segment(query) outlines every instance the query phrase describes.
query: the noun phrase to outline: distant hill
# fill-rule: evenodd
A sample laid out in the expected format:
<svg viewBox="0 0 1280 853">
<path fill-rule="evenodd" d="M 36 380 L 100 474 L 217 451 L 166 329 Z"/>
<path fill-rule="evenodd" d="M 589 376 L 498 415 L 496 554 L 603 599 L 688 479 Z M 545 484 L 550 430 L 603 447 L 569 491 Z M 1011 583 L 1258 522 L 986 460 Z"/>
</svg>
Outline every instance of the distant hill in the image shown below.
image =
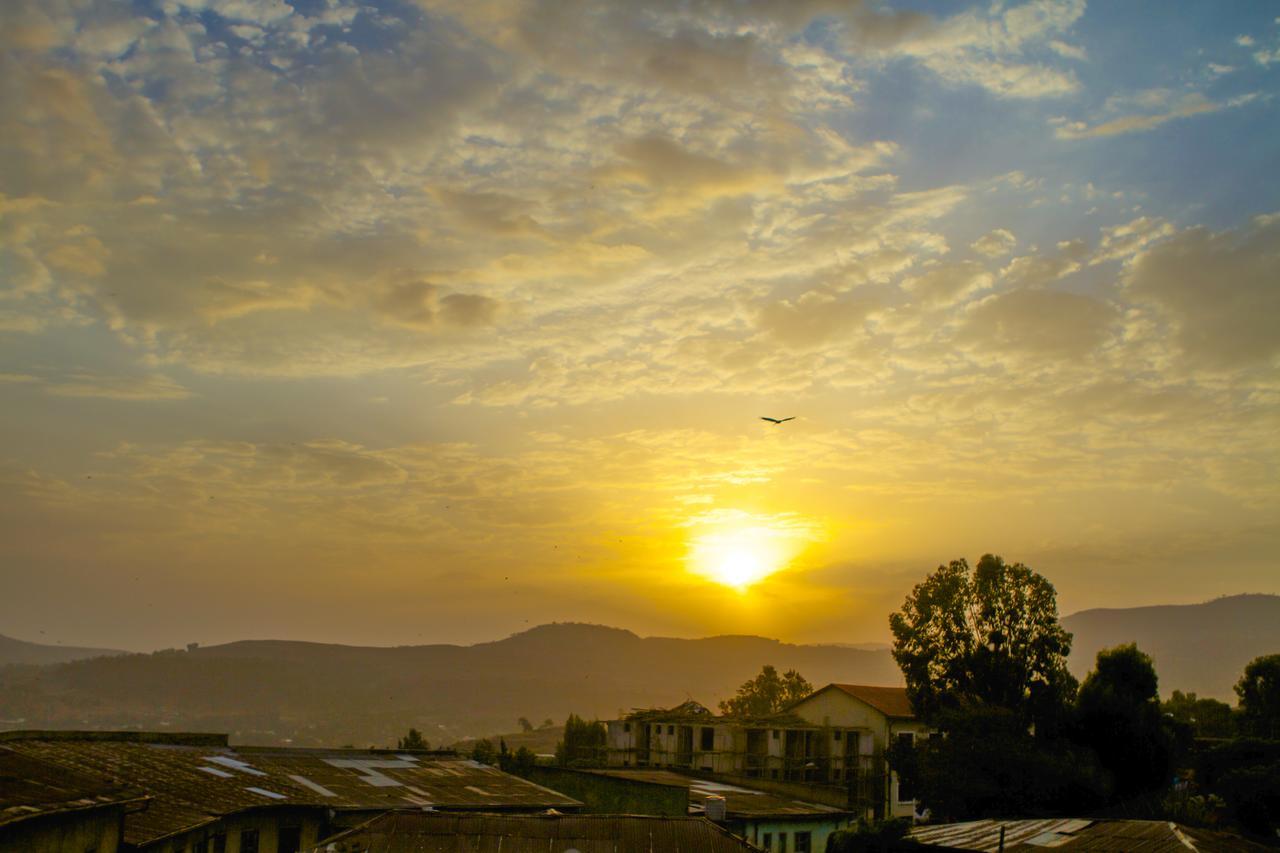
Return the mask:
<svg viewBox="0 0 1280 853">
<path fill-rule="evenodd" d="M 59 663 L 107 655 L 118 655 L 126 653 L 118 650 L 75 647 L 34 643 L 0 635 L 0 666 L 9 664 L 38 665 Z"/>
<path fill-rule="evenodd" d="M 499 641 L 468 646 L 436 645 L 383 648 L 280 641 L 245 641 L 210 647 L 75 662 L 40 669 L 0 673 L 0 725 L 7 727 L 107 728 L 130 727 L 228 731 L 241 743 L 388 745 L 414 725 L 435 745 L 512 729 L 519 717 L 562 722 L 569 713 L 606 718 L 637 707 L 670 706 L 692 697 L 712 707 L 767 664 L 799 670 L 816 685 L 838 680 L 890 685 L 903 683 L 888 651 L 868 651 L 820 645 L 795 645 L 753 636 L 721 636 L 702 639 L 642 638 L 626 630 L 574 623 L 544 625 Z"/>
<path fill-rule="evenodd" d="M 1062 618 L 1063 625 L 1075 635 L 1069 665 L 1075 675 L 1082 678 L 1093 666 L 1098 650 L 1133 641 L 1155 661 L 1162 697 L 1176 689 L 1235 703 L 1233 687 L 1247 663 L 1257 656 L 1280 652 L 1280 595 L 1237 595 L 1195 605 L 1168 605 L 1118 609 L 1090 609 Z"/>
<path fill-rule="evenodd" d="M 817 686 L 833 681 L 888 685 L 903 683 L 888 649 L 826 645 L 796 645 L 754 636 L 720 636 L 701 639 L 644 638 L 624 629 L 569 623 L 544 625 L 498 641 L 468 646 L 444 645 L 369 647 L 286 641 L 243 641 L 191 650 L 98 657 L 47 666 L 0 668 L 0 728 L 129 728 L 226 731 L 239 743 L 315 745 L 391 745 L 413 725 L 435 746 L 516 729 L 518 717 L 561 723 L 570 712 L 607 719 L 639 707 L 672 706 L 690 697 L 712 707 L 766 665 L 798 670 Z M 1258 655 L 1280 651 L 1280 596 L 1248 595 L 1195 605 L 1089 610 L 1062 619 L 1075 636 L 1070 666 L 1082 678 L 1101 648 L 1134 641 L 1155 659 L 1163 695 L 1179 689 L 1234 702 L 1231 688 L 1247 662 Z M 5 642 L 75 657 L 111 652 Z"/>
</svg>

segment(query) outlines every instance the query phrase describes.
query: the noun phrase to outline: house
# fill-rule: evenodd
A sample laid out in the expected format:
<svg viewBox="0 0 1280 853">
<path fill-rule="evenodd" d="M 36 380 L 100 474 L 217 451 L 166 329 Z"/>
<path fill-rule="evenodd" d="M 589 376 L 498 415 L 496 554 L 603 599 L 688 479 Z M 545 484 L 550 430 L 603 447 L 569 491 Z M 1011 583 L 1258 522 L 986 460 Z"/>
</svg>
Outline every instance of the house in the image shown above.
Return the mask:
<svg viewBox="0 0 1280 853">
<path fill-rule="evenodd" d="M 313 853 L 337 853 L 348 850 L 371 851 L 382 853 L 470 853 L 499 850 L 503 853 L 543 853 L 568 850 L 587 853 L 757 853 L 754 848 L 710 821 L 699 817 L 653 817 L 630 815 L 500 815 L 484 814 L 450 815 L 435 813 L 389 813 L 327 839 Z"/>
<path fill-rule="evenodd" d="M 858 815 L 848 809 L 794 798 L 786 794 L 663 769 L 609 769 L 580 771 L 585 775 L 592 775 L 612 780 L 622 780 L 639 785 L 657 785 L 686 790 L 689 814 L 706 816 L 768 853 L 808 853 L 825 851 L 829 834 L 852 825 Z M 591 805 L 591 792 L 583 792 L 586 802 Z"/>
<path fill-rule="evenodd" d="M 450 753 L 420 751 L 229 747 L 226 735 L 130 732 L 0 732 L 0 746 L 19 756 L 57 768 L 61 772 L 114 778 L 149 797 L 146 810 L 124 814 L 122 849 L 167 853 L 293 853 L 313 847 L 323 837 L 387 811 L 424 809 L 497 812 L 575 811 L 581 803 L 536 784 Z"/>
<path fill-rule="evenodd" d="M 821 728 L 828 743 L 807 744 L 806 754 L 824 769 L 828 779 L 838 781 L 875 774 L 884 776 L 882 814 L 891 817 L 911 817 L 916 813 L 913 793 L 900 784 L 896 774 L 889 771 L 883 761 L 884 751 L 894 743 L 914 744 L 917 740 L 934 736 L 923 722 L 916 717 L 904 688 L 831 683 L 789 707 L 789 712 Z"/>
<path fill-rule="evenodd" d="M 0 852 L 56 853 L 71 849 L 79 853 L 116 853 L 121 842 L 126 811 L 140 811 L 148 805 L 146 797 L 113 781 L 66 770 L 0 746 Z"/>
<path fill-rule="evenodd" d="M 606 762 L 610 767 L 667 768 L 715 774 L 731 778 L 796 784 L 823 790 L 822 802 L 831 802 L 827 796 L 838 796 L 842 805 L 872 817 L 911 816 L 916 812 L 912 792 L 901 787 L 883 758 L 890 744 L 930 736 L 927 728 L 914 714 L 904 688 L 832 683 L 789 706 L 783 713 L 757 718 L 720 717 L 693 701 L 668 710 L 640 710 L 622 719 L 608 722 Z"/>
</svg>

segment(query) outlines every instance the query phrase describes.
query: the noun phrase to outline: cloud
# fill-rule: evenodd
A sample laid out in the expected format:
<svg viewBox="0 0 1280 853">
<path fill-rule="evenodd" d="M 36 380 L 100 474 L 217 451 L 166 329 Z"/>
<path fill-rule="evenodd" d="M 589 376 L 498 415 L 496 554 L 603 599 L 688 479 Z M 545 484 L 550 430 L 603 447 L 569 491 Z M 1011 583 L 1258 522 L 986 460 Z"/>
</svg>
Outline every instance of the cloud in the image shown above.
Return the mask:
<svg viewBox="0 0 1280 853">
<path fill-rule="evenodd" d="M 1055 137 L 1068 140 L 1097 138 L 1150 131 L 1172 121 L 1245 105 L 1255 99 L 1256 95 L 1244 95 L 1220 102 L 1211 100 L 1197 91 L 1178 96 L 1168 90 L 1158 89 L 1140 93 L 1128 102 L 1148 109 L 1142 112 L 1123 115 L 1093 124 L 1082 121 L 1072 121 L 1061 117 L 1052 119 L 1049 123 L 1055 127 Z M 1112 111 L 1121 107 L 1115 105 L 1122 102 L 1112 102 Z"/>
<path fill-rule="evenodd" d="M 86 373 L 76 373 L 64 379 L 49 382 L 46 387 L 49 394 L 62 397 L 97 398 L 127 401 L 180 400 L 191 397 L 192 393 L 187 388 L 167 377 L 159 374 L 139 377 L 125 377 Z"/>
<path fill-rule="evenodd" d="M 1125 292 L 1132 298 L 1156 308 L 1171 326 L 1174 342 L 1191 367 L 1212 370 L 1274 367 L 1280 352 L 1280 327 L 1274 321 L 1280 314 L 1280 250 L 1280 215 L 1259 217 L 1247 226 L 1217 233 L 1201 226 L 1185 229 L 1144 251 L 1131 262 L 1124 279 Z"/>
<path fill-rule="evenodd" d="M 1118 317 L 1114 308 L 1099 300 L 1080 294 L 1044 289 L 1018 289 L 986 298 L 975 305 L 961 330 L 960 339 L 969 350 L 979 354 L 1002 353 L 1059 359 L 1084 357 L 1094 352 L 1109 339 Z"/>
<path fill-rule="evenodd" d="M 976 252 L 987 257 L 994 258 L 1009 254 L 1016 245 L 1017 241 L 1015 236 L 1009 231 L 1005 229 L 994 229 L 971 244 L 970 248 Z"/>
</svg>

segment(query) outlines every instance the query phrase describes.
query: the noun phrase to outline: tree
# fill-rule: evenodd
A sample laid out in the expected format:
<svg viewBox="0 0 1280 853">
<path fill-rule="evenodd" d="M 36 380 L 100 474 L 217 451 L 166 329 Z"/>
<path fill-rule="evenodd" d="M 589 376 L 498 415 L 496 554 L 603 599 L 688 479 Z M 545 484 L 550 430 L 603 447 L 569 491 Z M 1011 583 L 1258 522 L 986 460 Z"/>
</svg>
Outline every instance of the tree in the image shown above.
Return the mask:
<svg viewBox="0 0 1280 853">
<path fill-rule="evenodd" d="M 496 753 L 493 743 L 489 739 L 485 738 L 476 741 L 471 750 L 471 758 L 476 762 L 489 765 L 494 765 Z"/>
<path fill-rule="evenodd" d="M 607 735 L 606 727 L 597 720 L 589 722 L 571 713 L 566 721 L 564 739 L 558 743 L 556 751 L 557 763 L 563 766 L 603 766 Z"/>
<path fill-rule="evenodd" d="M 1158 700 L 1158 679 L 1152 659 L 1132 643 L 1098 651 L 1095 668 L 1080 686 L 1076 704 L 1076 740 L 1092 748 L 1113 778 L 1116 799 L 1124 799 L 1164 787 L 1172 770 L 1173 738 L 1165 725 Z"/>
<path fill-rule="evenodd" d="M 405 737 L 398 739 L 397 745 L 397 749 L 406 750 L 426 750 L 430 748 L 428 742 L 424 739 L 419 731 L 411 727 Z"/>
<path fill-rule="evenodd" d="M 789 670 L 780 677 L 773 665 L 765 665 L 759 675 L 741 685 L 734 697 L 720 702 L 719 707 L 723 714 L 742 717 L 759 717 L 776 713 L 813 692 L 813 686 L 795 670 Z"/>
<path fill-rule="evenodd" d="M 551 718 L 546 718 L 539 727 L 540 730 L 554 728 L 554 723 Z"/>
<path fill-rule="evenodd" d="M 1174 689 L 1169 700 L 1161 704 L 1162 712 L 1176 721 L 1188 725 L 1195 737 L 1216 738 L 1227 738 L 1234 737 L 1236 733 L 1236 725 L 1231 706 L 1224 702 L 1210 698 L 1198 698 L 1196 692 L 1184 693 Z"/>
<path fill-rule="evenodd" d="M 945 737 L 933 738 L 914 746 L 898 740 L 891 745 L 886 755 L 902 786 L 912 791 L 920 806 L 929 809 L 934 819 L 950 821 L 1014 815 L 1072 814 L 1088 811 L 1104 801 L 1108 783 L 1093 753 L 1062 739 L 1047 741 L 1033 736 L 1019 713 L 994 705 L 979 705 L 968 708 L 940 711 L 934 722 L 945 731 Z"/>
<path fill-rule="evenodd" d="M 522 731 L 526 733 L 534 731 L 534 727 L 527 717 L 520 717 L 518 720 L 518 724 Z"/>
<path fill-rule="evenodd" d="M 940 567 L 912 590 L 901 610 L 889 616 L 894 639 L 893 656 L 904 674 L 909 698 L 917 712 L 929 720 L 945 709 L 983 703 L 1011 709 L 1039 728 L 1050 728 L 1075 692 L 1076 682 L 1065 667 L 1072 636 L 1059 625 L 1055 589 L 1049 581 L 1021 563 L 1007 564 L 999 556 L 983 555 L 973 572 L 963 558 Z"/>
<path fill-rule="evenodd" d="M 1280 740 L 1280 653 L 1256 658 L 1248 664 L 1234 689 L 1239 699 L 1239 706 L 1243 727 L 1256 736 Z"/>
</svg>

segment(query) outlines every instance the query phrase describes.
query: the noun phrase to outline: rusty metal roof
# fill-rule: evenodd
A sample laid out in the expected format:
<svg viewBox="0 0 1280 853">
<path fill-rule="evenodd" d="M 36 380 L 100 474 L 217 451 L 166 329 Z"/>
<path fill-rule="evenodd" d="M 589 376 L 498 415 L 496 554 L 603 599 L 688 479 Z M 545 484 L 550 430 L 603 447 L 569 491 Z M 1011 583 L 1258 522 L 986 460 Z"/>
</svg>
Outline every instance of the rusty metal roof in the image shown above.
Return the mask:
<svg viewBox="0 0 1280 853">
<path fill-rule="evenodd" d="M 646 769 L 603 769 L 582 771 L 632 781 L 688 788 L 691 813 L 701 815 L 707 795 L 715 794 L 725 798 L 727 815 L 730 819 L 787 818 L 837 818 L 850 812 L 826 805 L 795 800 L 756 789 L 684 775 L 670 770 Z"/>
<path fill-rule="evenodd" d="M 145 798 L 141 793 L 109 780 L 72 772 L 0 746 L 0 827 L 31 818 L 76 811 L 123 806 L 144 802 Z"/>
<path fill-rule="evenodd" d="M 571 849 L 580 853 L 751 853 L 757 849 L 705 819 L 616 815 L 502 815 L 480 814 L 459 815 L 394 813 L 383 815 L 363 825 L 326 840 L 314 850 L 319 853 L 337 850 L 343 841 L 364 853 L 546 853 Z"/>
<path fill-rule="evenodd" d="M 1008 853 L 1030 853 L 1047 848 L 1104 853 L 1185 853 L 1189 850 L 1210 853 L 1269 849 L 1251 843 L 1237 836 L 1192 829 L 1162 821 L 1070 819 L 1055 818 L 1040 820 L 988 820 L 917 827 L 910 834 L 911 840 L 956 850 L 996 852 L 1000 849 L 1000 830 L 1005 831 L 1004 850 Z"/>
<path fill-rule="evenodd" d="M 582 806 L 576 800 L 474 761 L 436 753 L 378 750 L 252 748 L 225 746 L 225 737 L 180 736 L 170 740 L 154 735 L 140 739 L 132 732 L 119 739 L 93 732 L 80 739 L 65 733 L 7 733 L 2 740 L 12 752 L 75 772 L 111 778 L 141 790 L 152 798 L 146 811 L 126 817 L 125 840 L 133 844 L 147 843 L 209 823 L 224 815 L 255 808 L 287 806 L 329 808 L 337 810 L 439 809 L 495 812 L 508 810 L 537 811 L 549 808 L 572 811 Z"/>
<path fill-rule="evenodd" d="M 829 689 L 837 689 L 865 703 L 888 717 L 900 719 L 913 719 L 917 716 L 911 705 L 905 688 L 848 684 L 840 683 L 832 683 L 810 695 L 812 696 Z"/>
</svg>

